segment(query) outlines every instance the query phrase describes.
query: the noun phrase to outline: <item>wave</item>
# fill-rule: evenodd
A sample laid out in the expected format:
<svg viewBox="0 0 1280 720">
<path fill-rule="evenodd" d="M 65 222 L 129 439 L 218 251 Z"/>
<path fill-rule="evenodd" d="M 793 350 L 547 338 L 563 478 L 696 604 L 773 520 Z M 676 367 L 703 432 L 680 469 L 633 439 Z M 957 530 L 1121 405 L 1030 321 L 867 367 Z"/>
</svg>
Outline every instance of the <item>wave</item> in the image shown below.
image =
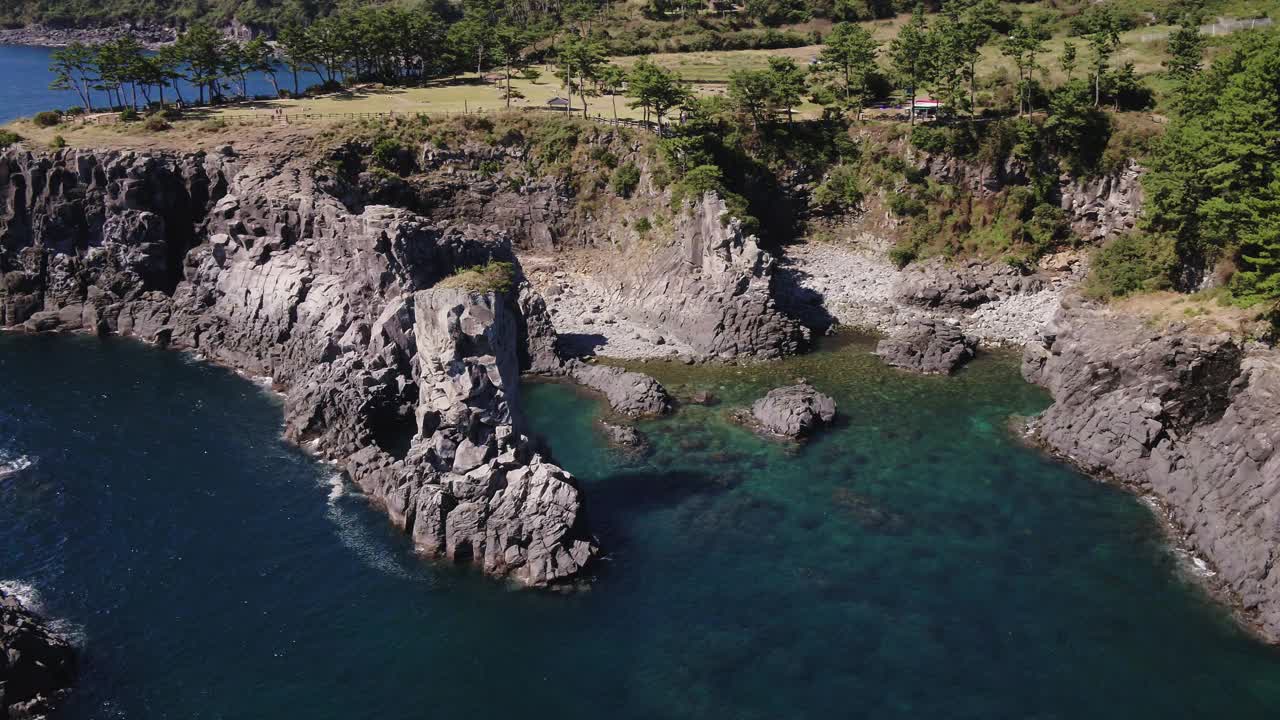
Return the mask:
<svg viewBox="0 0 1280 720">
<path fill-rule="evenodd" d="M 3 479 L 23 471 L 29 468 L 35 463 L 36 459 L 26 455 L 13 455 L 0 449 L 0 479 Z"/>
<path fill-rule="evenodd" d="M 380 572 L 400 579 L 415 580 L 421 578 L 407 567 L 403 557 L 370 531 L 366 519 L 350 508 L 351 503 L 363 502 L 363 496 L 349 495 L 347 481 L 342 473 L 334 473 L 325 479 L 324 483 L 329 489 L 326 516 L 336 526 L 340 542 L 351 551 L 366 565 Z"/>
<path fill-rule="evenodd" d="M 50 617 L 46 608 L 39 590 L 32 584 L 14 579 L 0 581 L 0 592 L 16 598 L 28 610 L 44 619 L 46 628 L 53 634 L 65 640 L 75 647 L 83 649 L 87 641 L 87 636 L 85 628 L 64 618 Z"/>
</svg>

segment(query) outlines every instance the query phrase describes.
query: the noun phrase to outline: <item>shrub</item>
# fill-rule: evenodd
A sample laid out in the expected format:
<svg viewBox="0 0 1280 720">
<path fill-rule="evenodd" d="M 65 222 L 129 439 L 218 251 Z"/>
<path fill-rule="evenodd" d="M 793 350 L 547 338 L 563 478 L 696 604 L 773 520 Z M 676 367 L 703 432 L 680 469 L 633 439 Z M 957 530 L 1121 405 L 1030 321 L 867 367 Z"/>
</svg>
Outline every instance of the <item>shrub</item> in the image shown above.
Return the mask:
<svg viewBox="0 0 1280 720">
<path fill-rule="evenodd" d="M 647 234 L 652 228 L 652 224 L 648 217 L 642 217 L 634 222 L 634 227 L 637 232 L 642 235 Z"/>
<path fill-rule="evenodd" d="M 61 149 L 66 147 L 67 143 L 64 137 L 60 134 L 54 136 L 54 137 L 49 144 L 50 148 L 55 149 Z"/>
<path fill-rule="evenodd" d="M 1085 293 L 1096 298 L 1122 297 L 1136 292 L 1166 289 L 1171 286 L 1171 276 L 1177 264 L 1177 257 L 1173 240 L 1164 237 L 1135 233 L 1120 236 L 1095 252 L 1091 264 L 1090 275 L 1086 283 Z"/>
<path fill-rule="evenodd" d="M 151 115 L 145 122 L 144 126 L 146 130 L 154 132 L 160 132 L 170 129 L 171 125 L 166 119 L 158 115 Z"/>
<path fill-rule="evenodd" d="M 6 148 L 22 140 L 21 136 L 11 131 L 0 129 L 0 149 Z"/>
<path fill-rule="evenodd" d="M 895 245 L 890 249 L 889 258 L 899 270 L 913 261 L 918 258 L 918 250 L 910 243 L 900 243 Z"/>
<path fill-rule="evenodd" d="M 550 122 L 544 124 L 535 131 L 532 139 L 540 158 L 546 162 L 556 164 L 567 161 L 570 157 L 578 141 L 579 129 L 575 124 L 567 122 Z"/>
<path fill-rule="evenodd" d="M 629 162 L 617 167 L 612 174 L 610 184 L 613 191 L 620 197 L 629 198 L 638 186 L 640 179 L 640 171 L 634 163 Z"/>
<path fill-rule="evenodd" d="M 119 118 L 122 122 L 134 122 L 139 120 L 140 116 L 138 112 L 131 108 L 127 108 L 120 113 Z"/>
<path fill-rule="evenodd" d="M 52 127 L 58 125 L 62 119 L 61 113 L 53 110 L 37 112 L 32 118 L 32 123 L 39 127 Z"/>
<path fill-rule="evenodd" d="M 923 214 L 926 210 L 924 203 L 908 194 L 904 193 L 891 193 L 888 198 L 888 209 L 895 215 L 902 217 L 911 217 Z"/>
<path fill-rule="evenodd" d="M 858 207 L 864 198 L 865 192 L 862 185 L 859 169 L 855 166 L 847 165 L 838 165 L 830 171 L 822 183 L 815 188 L 812 197 L 813 205 L 817 208 L 834 211 L 843 211 Z"/>
<path fill-rule="evenodd" d="M 382 138 L 373 145 L 372 160 L 374 165 L 383 169 L 397 172 L 401 166 L 401 159 L 406 150 L 401 142 L 393 138 Z"/>
<path fill-rule="evenodd" d="M 437 289 L 460 288 L 475 293 L 503 293 L 509 291 L 513 286 L 515 274 L 513 263 L 492 261 L 482 266 L 473 266 L 460 269 L 456 273 L 437 284 Z"/>
<path fill-rule="evenodd" d="M 946 152 L 950 145 L 950 137 L 948 132 L 945 128 L 922 125 L 915 126 L 911 132 L 910 141 L 913 146 L 928 153 L 939 154 Z"/>
</svg>

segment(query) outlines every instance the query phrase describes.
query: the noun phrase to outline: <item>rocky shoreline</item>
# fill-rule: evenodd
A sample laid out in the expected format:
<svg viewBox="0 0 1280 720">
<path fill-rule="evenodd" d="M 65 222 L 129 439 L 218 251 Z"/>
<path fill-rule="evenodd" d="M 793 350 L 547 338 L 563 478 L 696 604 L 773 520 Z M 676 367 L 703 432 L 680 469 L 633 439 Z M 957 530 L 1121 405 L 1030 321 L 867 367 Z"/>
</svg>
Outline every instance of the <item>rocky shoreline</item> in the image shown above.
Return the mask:
<svg viewBox="0 0 1280 720">
<path fill-rule="evenodd" d="M 0 45 L 15 45 L 45 47 L 63 47 L 75 43 L 94 45 L 113 41 L 123 37 L 132 37 L 148 49 L 156 49 L 176 42 L 178 32 L 175 28 L 149 23 L 122 23 L 114 25 L 78 28 L 67 28 L 33 25 L 16 28 L 0 28 Z"/>
<path fill-rule="evenodd" d="M 327 174 L 288 147 L 267 153 L 166 155 L 81 151 L 34 154 L 12 149 L 1 156 L 0 326 L 30 330 L 115 333 L 194 353 L 252 375 L 271 377 L 285 400 L 285 437 L 338 464 L 424 552 L 526 585 L 545 586 L 582 578 L 601 551 L 586 522 L 577 481 L 533 444 L 519 408 L 521 372 L 573 380 L 603 393 L 618 415 L 635 417 L 668 413 L 674 401 L 651 377 L 582 361 L 584 355 L 726 363 L 776 359 L 803 350 L 810 335 L 838 324 L 898 332 L 883 344 L 885 359 L 916 371 L 946 373 L 970 358 L 976 344 L 1025 346 L 1024 375 L 1050 390 L 1056 403 L 1030 426 L 1043 445 L 1095 474 L 1114 476 L 1160 499 L 1187 546 L 1208 559 L 1269 641 L 1280 641 L 1280 574 L 1271 573 L 1277 530 L 1267 498 L 1280 476 L 1276 406 L 1280 365 L 1273 351 L 1147 327 L 1141 320 L 1078 305 L 1070 293 L 1086 269 L 1077 255 L 1052 257 L 1033 270 L 986 263 L 923 262 L 899 271 L 870 237 L 849 245 L 811 243 L 784 248 L 779 258 L 759 246 L 712 193 L 681 209 L 661 242 L 601 225 L 613 262 L 588 266 L 567 262 L 573 199 L 552 180 L 505 181 L 481 163 L 520 162 L 515 149 L 484 147 L 450 153 L 424 146 L 415 161 L 425 174 L 421 212 L 378 204 L 360 183 Z M 761 406 L 757 422 L 777 435 L 801 436 L 835 417 L 828 399 L 795 390 Z M 494 261 L 512 264 L 511 287 L 463 287 L 442 282 L 461 269 Z M 643 437 L 622 425 L 604 429 L 616 443 L 640 449 Z M 1122 224 L 1129 214 L 1100 214 Z"/>
<path fill-rule="evenodd" d="M 1092 475 L 1113 478 L 1136 492 L 1156 499 L 1179 544 L 1208 562 L 1216 574 L 1215 584 L 1264 640 L 1280 643 L 1280 573 L 1273 571 L 1280 528 L 1271 499 L 1280 488 L 1280 414 L 1280 351 L 1254 343 L 1243 343 L 1227 334 L 1201 335 L 1177 323 L 1156 329 L 1141 319 L 1070 299 L 1040 339 L 1025 348 L 1023 376 L 1049 389 L 1055 404 L 1028 424 L 1028 433 L 1049 449 Z"/>
<path fill-rule="evenodd" d="M 77 652 L 66 639 L 49 629 L 48 624 L 19 598 L 0 589 L 0 720 L 24 718 L 42 718 L 53 712 L 69 691 L 77 674 Z"/>
</svg>

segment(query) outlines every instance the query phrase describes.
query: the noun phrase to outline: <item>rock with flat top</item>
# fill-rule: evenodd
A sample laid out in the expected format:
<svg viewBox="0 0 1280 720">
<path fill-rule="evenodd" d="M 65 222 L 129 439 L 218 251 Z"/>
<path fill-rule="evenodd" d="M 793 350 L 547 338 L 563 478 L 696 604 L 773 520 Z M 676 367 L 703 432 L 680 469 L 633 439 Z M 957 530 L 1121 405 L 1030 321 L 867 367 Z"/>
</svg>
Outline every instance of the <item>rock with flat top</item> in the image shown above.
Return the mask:
<svg viewBox="0 0 1280 720">
<path fill-rule="evenodd" d="M 967 336 L 957 327 L 948 323 L 929 319 L 924 319 L 912 322 L 894 334 L 878 343 L 875 353 L 887 364 L 926 374 L 950 374 L 976 356 L 977 340 Z"/>
<path fill-rule="evenodd" d="M 771 434 L 792 439 L 807 437 L 817 430 L 831 423 L 836 415 L 836 405 L 833 399 L 805 383 L 774 389 L 764 397 L 754 402 L 751 408 L 751 417 L 760 429 Z"/>
</svg>

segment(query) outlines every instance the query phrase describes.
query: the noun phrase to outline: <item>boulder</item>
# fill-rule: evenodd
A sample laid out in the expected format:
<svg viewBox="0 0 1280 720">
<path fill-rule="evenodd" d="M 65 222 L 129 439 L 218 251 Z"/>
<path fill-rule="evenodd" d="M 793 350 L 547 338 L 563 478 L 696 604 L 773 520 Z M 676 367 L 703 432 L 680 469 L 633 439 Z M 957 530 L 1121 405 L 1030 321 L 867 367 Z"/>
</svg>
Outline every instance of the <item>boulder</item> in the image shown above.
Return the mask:
<svg viewBox="0 0 1280 720">
<path fill-rule="evenodd" d="M 755 401 L 751 407 L 751 417 L 760 429 L 770 434 L 793 439 L 806 437 L 834 420 L 836 413 L 836 401 L 805 383 L 773 389 L 764 397 Z"/>
<path fill-rule="evenodd" d="M 598 390 L 604 394 L 615 411 L 629 417 L 658 416 L 666 414 L 671 409 L 671 398 L 663 386 L 650 376 L 616 367 L 576 362 L 570 363 L 568 373 L 571 378 L 585 386 Z"/>
<path fill-rule="evenodd" d="M 929 319 L 913 321 L 899 331 L 878 343 L 875 353 L 887 364 L 926 374 L 950 374 L 973 358 L 977 347 L 976 339 L 968 337 L 957 327 L 946 322 Z"/>
</svg>

